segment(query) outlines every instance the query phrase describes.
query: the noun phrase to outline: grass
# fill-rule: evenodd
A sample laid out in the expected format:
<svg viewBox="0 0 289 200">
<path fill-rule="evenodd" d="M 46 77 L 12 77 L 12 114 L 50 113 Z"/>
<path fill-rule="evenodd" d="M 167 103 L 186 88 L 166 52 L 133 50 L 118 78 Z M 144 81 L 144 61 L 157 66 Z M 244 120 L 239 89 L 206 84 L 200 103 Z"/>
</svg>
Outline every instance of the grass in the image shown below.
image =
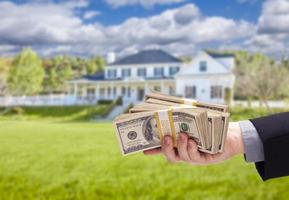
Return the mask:
<svg viewBox="0 0 289 200">
<path fill-rule="evenodd" d="M 117 140 L 111 123 L 65 122 L 52 122 L 48 120 L 13 121 L 5 119 L 0 122 L 0 199 L 6 200 L 13 199 L 21 200 L 40 199 L 57 199 L 61 200 L 84 199 L 206 199 L 222 200 L 227 199 L 237 200 L 242 199 L 288 199 L 289 191 L 289 178 L 282 178 L 263 182 L 258 175 L 253 164 L 246 164 L 242 155 L 224 163 L 212 166 L 203 167 L 189 166 L 185 164 L 170 165 L 162 156 L 146 156 L 139 154 L 126 157 L 122 157 L 118 148 Z M 263 111 L 253 110 L 246 112 L 242 109 L 233 111 L 232 118 L 249 118 Z"/>
</svg>

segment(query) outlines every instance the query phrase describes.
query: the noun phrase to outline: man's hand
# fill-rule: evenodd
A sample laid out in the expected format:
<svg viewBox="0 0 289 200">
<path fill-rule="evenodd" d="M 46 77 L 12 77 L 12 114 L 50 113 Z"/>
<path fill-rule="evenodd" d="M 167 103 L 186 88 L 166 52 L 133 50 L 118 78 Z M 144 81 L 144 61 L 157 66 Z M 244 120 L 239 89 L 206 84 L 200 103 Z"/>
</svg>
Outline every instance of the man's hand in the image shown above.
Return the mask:
<svg viewBox="0 0 289 200">
<path fill-rule="evenodd" d="M 161 148 L 148 150 L 144 151 L 144 154 L 149 155 L 153 155 L 163 153 L 167 160 L 173 163 L 180 161 L 183 161 L 190 164 L 195 165 L 207 165 L 221 162 L 226 160 L 236 155 L 244 153 L 244 147 L 242 135 L 241 130 L 238 123 L 229 123 L 229 126 L 227 136 L 225 143 L 224 151 L 222 153 L 218 153 L 213 155 L 206 153 L 200 152 L 195 141 L 191 139 L 189 139 L 187 135 L 182 133 L 178 135 L 177 142 L 177 148 L 173 148 L 173 142 L 171 136 L 165 136 L 161 144 Z"/>
</svg>

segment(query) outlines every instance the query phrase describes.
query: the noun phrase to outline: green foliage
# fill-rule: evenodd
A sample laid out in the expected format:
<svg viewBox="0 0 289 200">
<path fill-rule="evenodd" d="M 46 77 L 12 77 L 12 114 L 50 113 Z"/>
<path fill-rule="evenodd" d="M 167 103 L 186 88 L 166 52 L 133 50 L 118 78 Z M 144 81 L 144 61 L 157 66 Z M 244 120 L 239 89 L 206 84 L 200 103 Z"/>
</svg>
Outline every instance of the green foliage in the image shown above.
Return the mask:
<svg viewBox="0 0 289 200">
<path fill-rule="evenodd" d="M 12 107 L 9 111 L 11 114 L 16 115 L 22 115 L 24 113 L 24 109 L 20 107 Z M 8 114 L 7 112 L 6 114 Z"/>
<path fill-rule="evenodd" d="M 259 100 L 266 105 L 267 109 L 270 109 L 268 105 L 268 100 L 274 98 L 278 97 L 286 93 L 286 87 L 288 87 L 288 71 L 284 68 L 276 64 L 275 62 L 264 55 L 260 54 L 256 54 L 252 56 L 246 55 L 249 62 L 245 63 L 243 67 L 238 69 L 239 71 L 237 78 L 237 87 L 236 92 L 242 92 L 243 95 L 253 97 L 258 97 Z M 244 61 L 245 59 L 241 59 Z"/>
<path fill-rule="evenodd" d="M 124 113 L 129 113 L 129 110 L 134 107 L 134 104 L 130 103 L 126 109 L 125 108 Z"/>
<path fill-rule="evenodd" d="M 97 56 L 92 58 L 88 60 L 87 61 L 87 74 L 91 75 L 99 71 L 103 71 L 104 70 L 105 62 L 103 58 L 99 56 Z"/>
<path fill-rule="evenodd" d="M 104 99 L 102 100 L 98 100 L 98 104 L 103 105 L 107 105 L 112 103 L 114 101 L 110 100 L 106 100 Z"/>
<path fill-rule="evenodd" d="M 69 57 L 61 56 L 57 56 L 51 60 L 46 62 L 46 76 L 44 82 L 44 90 L 46 93 L 59 92 L 63 92 L 66 90 L 67 82 L 72 78 L 73 74 L 70 59 Z"/>
<path fill-rule="evenodd" d="M 8 82 L 9 90 L 11 94 L 16 95 L 33 95 L 39 93 L 42 89 L 42 84 L 44 76 L 44 70 L 42 65 L 42 61 L 38 56 L 32 49 L 28 48 L 22 50 L 22 52 L 18 55 L 16 57 L 13 61 L 11 70 L 9 71 Z"/>
<path fill-rule="evenodd" d="M 233 98 L 233 93 L 231 88 L 225 88 L 225 97 L 224 98 L 227 105 L 231 105 L 231 102 Z"/>
<path fill-rule="evenodd" d="M 8 92 L 7 87 L 7 72 L 8 70 L 7 63 L 4 58 L 0 58 L 0 96 L 5 96 L 7 93 Z"/>
<path fill-rule="evenodd" d="M 107 111 L 108 107 L 107 105 L 98 105 L 96 106 L 59 106 L 37 107 L 18 107 L 10 109 L 9 112 L 5 112 L 5 115 L 0 118 L 8 120 L 14 119 L 21 120 L 41 120 L 48 121 L 46 120 L 55 121 L 78 121 L 89 120 L 94 119 L 97 115 L 101 115 Z M 5 108 L 0 108 L 0 114 L 2 110 L 5 110 Z M 21 112 L 17 112 L 20 108 Z"/>
<path fill-rule="evenodd" d="M 123 105 L 123 98 L 122 97 L 118 97 L 116 100 L 116 105 Z"/>
<path fill-rule="evenodd" d="M 106 118 L 117 105 L 117 101 L 112 101 L 106 108 L 105 110 L 101 115 L 102 118 Z"/>
</svg>

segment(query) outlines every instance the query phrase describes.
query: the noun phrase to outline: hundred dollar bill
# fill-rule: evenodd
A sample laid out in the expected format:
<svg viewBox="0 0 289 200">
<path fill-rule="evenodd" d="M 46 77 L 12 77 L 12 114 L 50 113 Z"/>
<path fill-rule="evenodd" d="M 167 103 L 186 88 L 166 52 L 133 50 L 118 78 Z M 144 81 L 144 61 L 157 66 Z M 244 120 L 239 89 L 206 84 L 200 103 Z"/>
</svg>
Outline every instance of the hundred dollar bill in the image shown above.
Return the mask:
<svg viewBox="0 0 289 200">
<path fill-rule="evenodd" d="M 201 151 L 204 140 L 201 133 L 208 131 L 207 117 L 207 113 L 197 108 L 177 108 L 175 109 L 163 110 L 159 110 L 155 112 L 144 112 L 131 114 L 127 114 L 121 115 L 114 120 L 114 123 L 122 154 L 126 155 L 137 152 L 159 147 L 162 139 L 166 135 L 171 135 L 173 139 L 175 145 L 175 140 L 178 133 L 186 133 L 192 138 L 196 141 Z"/>
<path fill-rule="evenodd" d="M 147 97 L 147 98 L 145 102 L 148 103 L 153 104 L 157 104 L 165 106 L 178 106 L 182 107 L 190 105 L 194 107 L 197 107 L 202 108 L 211 112 L 212 113 L 218 113 L 222 115 L 221 122 L 222 120 L 222 128 L 221 126 L 222 131 L 220 135 L 220 136 L 215 143 L 215 144 L 219 143 L 218 148 L 220 149 L 217 151 L 222 152 L 224 149 L 225 139 L 227 135 L 227 134 L 229 119 L 230 114 L 226 111 L 228 111 L 228 107 L 227 105 L 217 104 L 213 104 L 201 102 L 199 102 L 195 100 L 188 99 L 184 99 L 179 97 L 170 96 L 159 93 L 151 93 L 145 96 Z M 142 106 L 138 106 L 131 110 L 133 111 L 140 110 Z M 149 109 L 149 105 L 145 105 L 145 109 Z"/>
<path fill-rule="evenodd" d="M 206 147 L 202 148 L 204 152 L 210 153 L 213 154 L 218 152 L 219 150 L 220 145 L 222 141 L 220 139 L 222 135 L 223 127 L 222 116 L 223 118 L 224 113 L 217 112 L 208 110 L 207 112 L 208 118 L 208 131 L 208 135 L 205 136 Z M 170 102 L 166 102 L 162 104 L 144 103 L 138 104 L 136 105 L 132 108 L 130 110 L 131 113 L 143 112 L 152 111 L 160 109 L 164 109 L 177 108 L 179 107 L 184 108 L 192 108 L 193 106 L 184 105 L 178 104 L 171 104 Z M 205 134 L 207 133 L 203 133 L 201 134 Z M 170 106 L 173 105 L 175 106 Z"/>
</svg>

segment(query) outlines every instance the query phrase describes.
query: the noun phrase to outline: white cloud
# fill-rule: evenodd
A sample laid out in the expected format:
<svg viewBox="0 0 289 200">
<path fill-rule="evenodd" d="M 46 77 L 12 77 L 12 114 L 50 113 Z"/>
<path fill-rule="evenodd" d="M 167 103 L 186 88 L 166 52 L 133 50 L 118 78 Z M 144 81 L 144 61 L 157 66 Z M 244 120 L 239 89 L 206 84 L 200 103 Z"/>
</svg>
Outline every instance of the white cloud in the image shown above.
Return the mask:
<svg viewBox="0 0 289 200">
<path fill-rule="evenodd" d="M 104 27 L 102 24 L 85 24 L 75 11 L 79 6 L 75 0 L 76 4 L 72 5 L 72 1 L 68 7 L 67 2 L 62 4 L 48 3 L 43 4 L 37 3 L 28 3 L 19 5 L 9 2 L 0 2 L 0 45 L 7 45 L 19 48 L 26 45 L 30 45 L 43 55 L 51 55 L 59 53 L 70 53 L 80 55 L 87 55 L 99 53 L 105 53 L 108 51 L 115 51 L 121 53 L 131 52 L 142 49 L 149 48 L 164 48 L 176 54 L 186 54 L 194 50 L 212 43 L 234 42 L 236 40 L 248 39 L 255 34 L 256 30 L 254 25 L 248 22 L 242 20 L 238 21 L 222 17 L 208 17 L 203 15 L 199 9 L 194 4 L 190 4 L 177 8 L 167 10 L 157 15 L 146 18 L 131 18 L 118 25 Z M 85 18 L 91 17 L 97 13 L 89 13 Z"/>
<path fill-rule="evenodd" d="M 156 5 L 162 5 L 178 3 L 188 1 L 186 0 L 105 0 L 107 3 L 108 4 L 116 8 L 118 7 L 136 5 L 140 5 L 146 8 L 148 8 L 152 7 Z"/>
<path fill-rule="evenodd" d="M 261 14 L 258 20 L 257 29 L 256 34 L 245 42 L 246 47 L 251 50 L 265 53 L 274 55 L 288 53 L 289 39 L 289 0 L 266 0 L 263 4 Z"/>
<path fill-rule="evenodd" d="M 81 19 L 75 15 L 74 10 L 66 5 L 46 4 L 28 4 L 18 5 L 8 2 L 0 3 L 0 19 L 1 23 L 0 30 L 0 44 L 20 45 L 61 44 L 68 44 L 82 42 L 86 41 L 89 37 L 90 40 L 98 39 L 102 37 L 102 32 L 98 29 L 96 25 L 84 25 Z"/>
<path fill-rule="evenodd" d="M 262 10 L 262 13 L 259 19 L 258 31 L 261 33 L 289 33 L 289 25 L 288 27 L 289 21 L 289 1 L 287 0 L 268 0 L 264 2 Z"/>
<path fill-rule="evenodd" d="M 91 19 L 95 17 L 96 16 L 102 14 L 98 11 L 86 11 L 83 16 L 84 19 Z"/>
</svg>

